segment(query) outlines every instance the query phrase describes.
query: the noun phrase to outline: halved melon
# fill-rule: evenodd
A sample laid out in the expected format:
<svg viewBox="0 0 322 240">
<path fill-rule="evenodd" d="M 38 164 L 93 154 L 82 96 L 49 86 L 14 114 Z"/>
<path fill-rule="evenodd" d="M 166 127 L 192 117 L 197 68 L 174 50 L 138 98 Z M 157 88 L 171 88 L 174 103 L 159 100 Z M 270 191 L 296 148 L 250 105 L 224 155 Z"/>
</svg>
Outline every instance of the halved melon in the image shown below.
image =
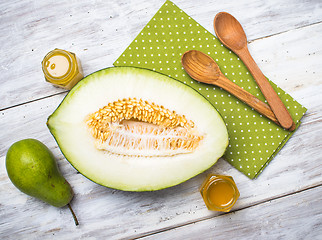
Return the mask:
<svg viewBox="0 0 322 240">
<path fill-rule="evenodd" d="M 224 153 L 228 143 L 228 134 L 225 124 L 217 111 L 205 98 L 188 86 L 178 81 L 158 73 L 143 69 L 128 67 L 114 67 L 101 70 L 88 76 L 81 81 L 72 89 L 52 115 L 48 119 L 47 125 L 55 138 L 61 150 L 69 162 L 82 174 L 93 181 L 107 187 L 128 191 L 148 191 L 157 190 L 173 186 L 183 182 L 211 167 Z"/>
</svg>

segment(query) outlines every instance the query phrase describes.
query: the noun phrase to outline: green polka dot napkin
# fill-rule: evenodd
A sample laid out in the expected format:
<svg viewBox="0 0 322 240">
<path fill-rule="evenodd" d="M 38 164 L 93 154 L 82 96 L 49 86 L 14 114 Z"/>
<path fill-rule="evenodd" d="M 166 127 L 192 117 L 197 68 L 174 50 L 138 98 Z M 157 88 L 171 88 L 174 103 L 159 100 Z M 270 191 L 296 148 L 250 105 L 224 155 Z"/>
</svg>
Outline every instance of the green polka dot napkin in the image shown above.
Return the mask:
<svg viewBox="0 0 322 240">
<path fill-rule="evenodd" d="M 216 86 L 200 83 L 190 78 L 181 66 L 181 56 L 185 51 L 193 49 L 201 51 L 209 55 L 215 60 L 226 77 L 261 100 L 266 101 L 251 75 L 241 60 L 232 52 L 223 46 L 220 41 L 170 1 L 166 1 L 164 4 L 124 52 L 114 63 L 115 66 L 132 66 L 150 69 L 170 76 L 190 86 L 206 97 L 220 113 L 226 123 L 229 134 L 229 145 L 224 156 L 229 163 L 252 179 L 258 176 L 287 141 L 292 134 L 279 127 L 230 94 Z M 281 89 L 271 82 L 273 87 L 286 106 L 298 127 L 306 109 L 298 103 Z"/>
</svg>

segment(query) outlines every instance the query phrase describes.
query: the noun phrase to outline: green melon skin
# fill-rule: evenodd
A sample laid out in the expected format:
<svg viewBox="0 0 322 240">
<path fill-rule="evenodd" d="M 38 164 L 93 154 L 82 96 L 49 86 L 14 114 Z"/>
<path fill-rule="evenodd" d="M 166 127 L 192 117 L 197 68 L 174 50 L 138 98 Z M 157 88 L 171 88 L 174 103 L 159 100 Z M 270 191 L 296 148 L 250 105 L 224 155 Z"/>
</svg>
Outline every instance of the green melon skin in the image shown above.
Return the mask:
<svg viewBox="0 0 322 240">
<path fill-rule="evenodd" d="M 39 199 L 56 207 L 62 207 L 68 204 L 73 197 L 73 192 L 69 184 L 61 174 L 58 169 L 56 162 L 52 153 L 43 143 L 35 139 L 26 139 L 14 143 L 8 150 L 6 157 L 6 167 L 8 175 L 13 184 L 20 190 L 26 194 Z"/>
<path fill-rule="evenodd" d="M 59 106 L 48 119 L 47 125 L 67 160 L 82 174 L 89 179 L 104 186 L 125 191 L 153 191 L 177 185 L 208 169 L 223 155 L 228 144 L 228 135 L 225 123 L 218 112 L 205 98 L 192 88 L 172 78 L 149 70 L 131 67 L 113 67 L 98 71 L 84 78 L 70 91 Z M 91 113 L 95 112 L 109 103 L 125 98 L 135 98 L 153 102 L 179 114 L 194 122 L 198 130 L 204 137 L 195 151 L 191 153 L 177 155 L 169 157 L 145 157 L 118 155 L 95 149 L 94 140 L 88 129 L 84 120 Z"/>
</svg>

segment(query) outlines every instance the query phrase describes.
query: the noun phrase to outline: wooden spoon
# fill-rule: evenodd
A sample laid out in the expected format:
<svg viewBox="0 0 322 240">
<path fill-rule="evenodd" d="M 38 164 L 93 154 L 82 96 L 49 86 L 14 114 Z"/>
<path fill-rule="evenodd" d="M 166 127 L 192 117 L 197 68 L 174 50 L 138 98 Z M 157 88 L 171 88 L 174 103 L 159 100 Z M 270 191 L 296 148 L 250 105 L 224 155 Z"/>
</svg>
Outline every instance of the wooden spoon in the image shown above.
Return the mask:
<svg viewBox="0 0 322 240">
<path fill-rule="evenodd" d="M 279 121 L 277 119 L 269 106 L 251 94 L 232 82 L 223 75 L 215 61 L 209 56 L 199 51 L 195 50 L 191 50 L 186 52 L 182 55 L 181 62 L 186 72 L 194 79 L 200 82 L 211 84 L 218 86 L 230 93 L 244 102 L 253 108 L 261 114 L 265 116 L 277 124 L 280 125 Z"/>
<path fill-rule="evenodd" d="M 224 12 L 219 12 L 215 17 L 214 22 L 214 26 L 215 32 L 220 41 L 227 47 L 237 54 L 247 67 L 251 73 L 260 89 L 267 101 L 273 112 L 283 128 L 291 130 L 295 130 L 295 125 L 290 115 L 285 106 L 276 93 L 272 87 L 267 79 L 261 71 L 250 54 L 247 45 L 247 40 L 246 35 L 241 25 L 233 16 L 228 13 Z"/>
</svg>

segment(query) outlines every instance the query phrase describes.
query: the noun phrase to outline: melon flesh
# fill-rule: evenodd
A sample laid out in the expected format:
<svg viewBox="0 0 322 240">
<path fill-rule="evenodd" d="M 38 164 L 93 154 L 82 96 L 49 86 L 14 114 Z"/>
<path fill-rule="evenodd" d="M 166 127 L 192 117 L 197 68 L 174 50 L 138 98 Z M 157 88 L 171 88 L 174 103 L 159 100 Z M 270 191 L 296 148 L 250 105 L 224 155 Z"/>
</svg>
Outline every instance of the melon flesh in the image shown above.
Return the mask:
<svg viewBox="0 0 322 240">
<path fill-rule="evenodd" d="M 214 107 L 200 94 L 188 86 L 164 75 L 143 69 L 128 67 L 114 67 L 101 70 L 88 76 L 81 81 L 72 89 L 52 115 L 48 118 L 47 125 L 67 160 L 82 174 L 93 181 L 103 186 L 126 191 L 153 191 L 173 186 L 183 182 L 204 171 L 213 165 L 223 155 L 228 144 L 228 133 L 224 122 Z M 189 122 L 193 123 L 193 127 L 188 127 L 178 124 L 172 127 L 133 118 L 121 120 L 105 124 L 111 133 L 114 137 L 108 141 L 98 140 L 88 123 L 89 116 L 94 116 L 96 112 L 105 107 L 109 104 L 124 99 L 139 99 L 165 108 L 173 112 L 181 119 L 185 118 Z M 190 140 L 185 136 L 193 137 L 198 140 L 193 147 L 188 148 L 178 147 L 182 142 Z M 174 147 L 165 143 L 166 139 L 175 139 L 181 138 Z M 178 136 L 178 131 L 187 131 L 186 135 Z M 131 133 L 128 129 L 134 129 Z"/>
</svg>

